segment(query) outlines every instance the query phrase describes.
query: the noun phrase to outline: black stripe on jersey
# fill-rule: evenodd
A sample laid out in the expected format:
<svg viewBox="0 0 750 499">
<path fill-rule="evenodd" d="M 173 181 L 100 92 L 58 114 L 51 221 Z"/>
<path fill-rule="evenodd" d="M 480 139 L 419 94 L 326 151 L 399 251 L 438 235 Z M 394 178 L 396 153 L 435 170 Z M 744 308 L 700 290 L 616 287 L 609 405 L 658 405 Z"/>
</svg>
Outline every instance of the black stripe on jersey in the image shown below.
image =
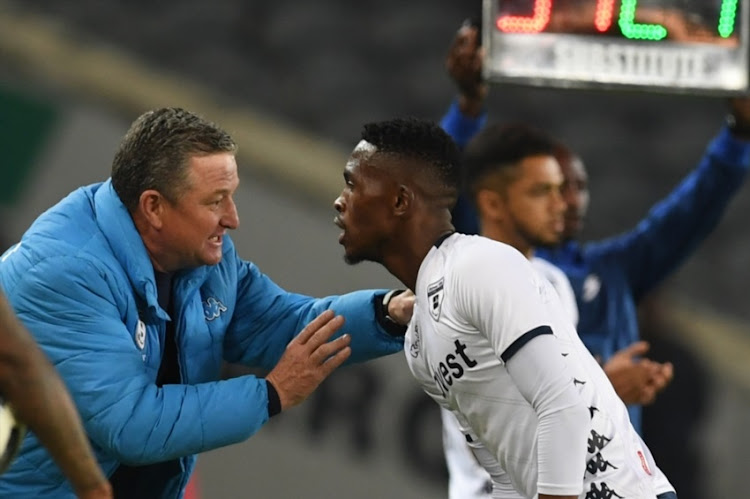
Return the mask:
<svg viewBox="0 0 750 499">
<path fill-rule="evenodd" d="M 535 337 L 545 334 L 553 334 L 553 333 L 550 327 L 545 325 L 546 326 L 540 326 L 525 333 L 515 340 L 501 355 L 501 359 L 506 363 L 527 343 Z"/>
<path fill-rule="evenodd" d="M 439 248 L 445 240 L 453 234 L 456 232 L 452 230 L 442 235 L 435 241 L 434 246 L 437 248 Z"/>
</svg>

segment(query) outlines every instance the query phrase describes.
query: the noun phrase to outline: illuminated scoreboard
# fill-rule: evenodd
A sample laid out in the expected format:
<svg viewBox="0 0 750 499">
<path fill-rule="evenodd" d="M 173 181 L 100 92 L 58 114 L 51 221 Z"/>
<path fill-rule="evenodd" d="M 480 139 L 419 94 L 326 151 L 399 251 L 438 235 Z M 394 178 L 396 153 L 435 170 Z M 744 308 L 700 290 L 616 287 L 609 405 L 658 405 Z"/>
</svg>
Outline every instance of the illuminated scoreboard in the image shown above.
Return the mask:
<svg viewBox="0 0 750 499">
<path fill-rule="evenodd" d="M 484 74 L 488 81 L 575 88 L 626 88 L 688 93 L 736 95 L 750 93 L 750 0 L 483 0 L 482 39 L 487 51 Z"/>
</svg>

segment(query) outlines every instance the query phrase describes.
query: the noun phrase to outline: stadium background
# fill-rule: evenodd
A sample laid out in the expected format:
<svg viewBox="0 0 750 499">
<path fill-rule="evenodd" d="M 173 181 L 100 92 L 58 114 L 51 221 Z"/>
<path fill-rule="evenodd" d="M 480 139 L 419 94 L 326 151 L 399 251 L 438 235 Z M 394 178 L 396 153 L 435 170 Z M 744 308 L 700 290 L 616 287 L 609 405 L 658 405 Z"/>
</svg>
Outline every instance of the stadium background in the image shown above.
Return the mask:
<svg viewBox="0 0 750 499">
<path fill-rule="evenodd" d="M 456 28 L 472 12 L 463 1 L 370 1 L 268 2 L 231 0 L 155 2 L 0 0 L 0 236 L 4 245 L 14 242 L 37 214 L 78 185 L 106 178 L 113 150 L 131 120 L 147 108 L 177 104 L 202 113 L 227 127 L 240 141 L 241 187 L 237 199 L 243 226 L 234 236 L 242 253 L 284 287 L 315 295 L 396 284 L 391 277 L 374 265 L 345 267 L 336 239 L 331 203 L 341 186 L 341 169 L 363 122 L 400 115 L 440 118 L 454 94 L 441 62 Z M 199 460 L 200 485 L 206 498 L 267 497 L 429 498 L 445 496 L 437 414 L 410 379 L 400 355 L 340 371 L 302 406 L 282 415 L 244 444 L 208 453 Z M 492 120 L 523 120 L 546 128 L 566 140 L 585 157 L 591 178 L 592 206 L 585 237 L 605 237 L 632 226 L 691 169 L 723 121 L 725 102 L 717 98 L 493 87 L 489 105 Z M 750 191 L 744 186 L 716 231 L 661 290 L 658 305 L 664 313 L 662 334 L 680 345 L 703 373 L 681 397 L 706 402 L 673 411 L 675 421 L 696 417 L 700 421 L 679 442 L 678 453 L 696 453 L 708 499 L 744 495 L 750 434 L 744 425 L 750 415 L 750 309 L 747 305 Z"/>
</svg>

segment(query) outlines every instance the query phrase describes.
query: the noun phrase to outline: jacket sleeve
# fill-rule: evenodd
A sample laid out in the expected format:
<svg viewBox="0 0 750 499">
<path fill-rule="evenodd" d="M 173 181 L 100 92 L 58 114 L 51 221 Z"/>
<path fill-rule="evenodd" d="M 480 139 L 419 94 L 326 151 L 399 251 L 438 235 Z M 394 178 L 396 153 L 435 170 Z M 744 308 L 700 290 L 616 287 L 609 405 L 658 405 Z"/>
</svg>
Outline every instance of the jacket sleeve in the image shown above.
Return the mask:
<svg viewBox="0 0 750 499">
<path fill-rule="evenodd" d="M 613 259 L 625 268 L 631 288 L 637 301 L 684 261 L 717 225 L 732 197 L 740 187 L 750 166 L 750 141 L 737 140 L 725 127 L 709 145 L 697 168 L 686 177 L 667 197 L 652 208 L 647 216 L 632 230 L 622 235 L 600 242 L 590 244 L 586 249 L 589 259 Z"/>
<path fill-rule="evenodd" d="M 470 141 L 484 126 L 487 120 L 487 113 L 483 112 L 480 116 L 476 117 L 465 116 L 460 110 L 458 101 L 454 100 L 446 113 L 441 120 L 440 125 L 447 134 L 450 135 L 460 149 L 464 149 Z"/>
<path fill-rule="evenodd" d="M 487 120 L 486 112 L 476 118 L 463 115 L 460 110 L 457 100 L 454 100 L 440 123 L 445 132 L 453 138 L 459 148 L 463 149 L 485 124 Z M 471 235 L 479 233 L 479 225 L 478 214 L 471 199 L 465 191 L 460 194 L 452 213 L 452 221 L 455 228 L 458 232 Z"/>
<path fill-rule="evenodd" d="M 360 362 L 399 351 L 403 349 L 403 336 L 391 336 L 379 325 L 375 315 L 375 303 L 385 295 L 386 290 L 361 291 L 318 299 L 285 291 L 264 274 L 253 264 L 237 258 L 238 269 L 238 292 L 235 312 L 225 337 L 225 359 L 268 370 L 274 367 L 283 353 L 289 341 L 320 313 L 329 308 L 345 317 L 345 324 L 335 336 L 345 333 L 350 333 L 352 354 L 347 363 Z"/>
<path fill-rule="evenodd" d="M 89 262 L 71 257 L 57 257 L 48 259 L 34 266 L 8 291 L 17 314 L 34 335 L 65 381 L 74 398 L 89 436 L 95 444 L 107 454 L 126 464 L 140 465 L 182 457 L 242 441 L 258 430 L 268 418 L 266 385 L 264 381 L 251 376 L 195 385 L 167 385 L 161 388 L 155 386 L 153 373 L 149 373 L 133 340 L 122 319 L 124 312 L 117 307 L 117 293 L 125 293 L 109 282 L 108 273 Z"/>
</svg>

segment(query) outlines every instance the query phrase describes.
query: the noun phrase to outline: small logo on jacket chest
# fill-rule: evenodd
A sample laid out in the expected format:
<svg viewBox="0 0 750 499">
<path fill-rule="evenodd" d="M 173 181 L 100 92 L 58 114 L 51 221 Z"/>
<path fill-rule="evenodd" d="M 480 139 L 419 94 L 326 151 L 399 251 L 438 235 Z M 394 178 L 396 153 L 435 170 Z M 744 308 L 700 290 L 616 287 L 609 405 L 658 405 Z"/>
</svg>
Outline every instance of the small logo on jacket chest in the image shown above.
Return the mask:
<svg viewBox="0 0 750 499">
<path fill-rule="evenodd" d="M 433 367 L 433 379 L 444 397 L 446 397 L 455 380 L 460 379 L 465 373 L 466 369 L 476 367 L 477 361 L 469 357 L 466 353 L 466 345 L 457 339 L 454 343 L 455 347 L 455 351 L 446 355 L 445 359 Z"/>
<path fill-rule="evenodd" d="M 206 301 L 203 302 L 204 316 L 207 321 L 211 321 L 219 317 L 223 312 L 227 311 L 227 307 L 217 299 L 213 297 L 209 297 Z"/>
<path fill-rule="evenodd" d="M 144 350 L 146 339 L 146 325 L 142 320 L 138 320 L 138 323 L 136 328 L 135 337 L 135 341 L 137 346 L 140 350 Z"/>
</svg>

